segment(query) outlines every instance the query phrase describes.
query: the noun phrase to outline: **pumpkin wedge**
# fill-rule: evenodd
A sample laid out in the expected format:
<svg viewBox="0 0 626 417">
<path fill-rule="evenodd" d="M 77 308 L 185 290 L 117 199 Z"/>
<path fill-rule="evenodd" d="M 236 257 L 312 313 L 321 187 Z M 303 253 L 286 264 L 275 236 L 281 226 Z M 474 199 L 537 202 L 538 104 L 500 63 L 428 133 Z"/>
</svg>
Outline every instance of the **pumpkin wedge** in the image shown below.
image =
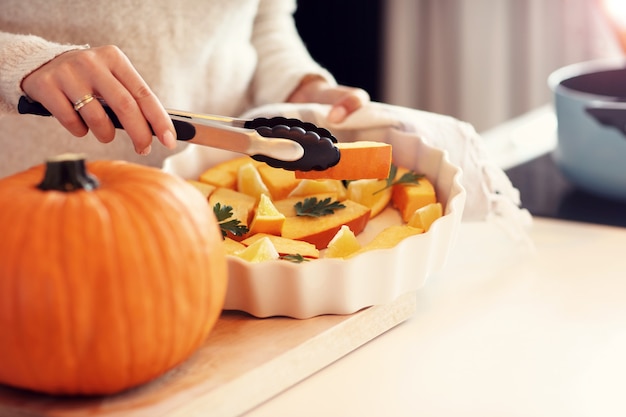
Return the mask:
<svg viewBox="0 0 626 417">
<path fill-rule="evenodd" d="M 345 200 L 341 202 L 345 207 L 337 210 L 331 215 L 327 215 L 319 217 L 299 216 L 287 217 L 283 225 L 282 232 L 282 236 L 286 238 L 306 241 L 315 245 L 317 249 L 324 249 L 341 228 L 344 224 L 352 230 L 355 235 L 359 233 L 364 229 L 368 222 L 370 217 L 370 208 L 349 200 Z"/>
<path fill-rule="evenodd" d="M 329 179 L 346 180 L 369 179 L 385 179 L 388 177 L 392 160 L 392 146 L 388 143 L 369 141 L 337 143 L 340 152 L 340 160 L 336 165 L 324 170 L 319 171 L 315 170 L 309 171 L 295 171 L 296 178 L 301 179 Z"/>
<path fill-rule="evenodd" d="M 258 240 L 267 237 L 271 241 L 278 252 L 280 256 L 289 255 L 300 255 L 305 258 L 310 258 L 314 259 L 319 258 L 319 251 L 313 244 L 303 241 L 290 239 L 283 237 L 262 233 L 258 233 L 247 238 L 241 242 L 243 245 L 250 246 Z"/>
</svg>

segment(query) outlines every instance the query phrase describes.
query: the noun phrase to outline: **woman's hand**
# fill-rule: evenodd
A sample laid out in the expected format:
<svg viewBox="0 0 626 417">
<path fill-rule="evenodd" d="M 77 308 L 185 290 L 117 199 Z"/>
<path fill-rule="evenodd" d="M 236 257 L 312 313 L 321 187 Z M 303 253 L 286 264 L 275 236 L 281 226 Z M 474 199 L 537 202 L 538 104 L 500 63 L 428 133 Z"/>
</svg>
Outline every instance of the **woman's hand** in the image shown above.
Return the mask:
<svg viewBox="0 0 626 417">
<path fill-rule="evenodd" d="M 77 103 L 91 95 L 104 100 L 118 117 L 132 141 L 136 152 L 144 155 L 150 153 L 152 138 L 151 126 L 159 140 L 170 149 L 176 147 L 176 133 L 170 118 L 160 102 L 120 49 L 114 46 L 104 46 L 95 48 L 70 51 L 63 53 L 31 73 L 22 82 L 22 89 L 28 96 L 44 105 L 61 124 L 75 136 L 85 136 L 90 129 L 100 142 L 107 143 L 113 140 L 115 135 L 115 128 L 97 99 L 85 100 L 82 106 Z"/>
<path fill-rule="evenodd" d="M 312 77 L 305 77 L 298 87 L 289 97 L 287 101 L 295 103 L 319 103 L 332 105 L 331 109 L 327 117 L 329 122 L 333 123 L 337 123 L 341 122 L 352 113 L 370 101 L 369 94 L 363 89 L 341 85 L 333 86 L 321 77 L 314 76 Z"/>
</svg>

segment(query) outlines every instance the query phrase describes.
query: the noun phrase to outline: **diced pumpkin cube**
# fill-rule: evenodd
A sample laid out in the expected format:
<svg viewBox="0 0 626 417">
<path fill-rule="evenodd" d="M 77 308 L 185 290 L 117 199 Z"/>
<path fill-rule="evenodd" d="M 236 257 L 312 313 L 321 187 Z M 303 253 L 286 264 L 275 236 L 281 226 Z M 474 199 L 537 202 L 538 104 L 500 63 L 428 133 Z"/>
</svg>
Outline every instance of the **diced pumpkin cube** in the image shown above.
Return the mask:
<svg viewBox="0 0 626 417">
<path fill-rule="evenodd" d="M 278 200 L 286 198 L 297 185 L 301 181 L 295 178 L 295 172 L 286 170 L 280 168 L 276 168 L 266 164 L 263 164 L 256 167 L 263 181 L 267 187 L 273 200 Z"/>
<path fill-rule="evenodd" d="M 216 186 L 196 180 L 187 180 L 190 184 L 194 186 L 204 197 L 208 199 L 210 195 L 216 188 Z"/>
<path fill-rule="evenodd" d="M 433 222 L 439 218 L 442 217 L 443 211 L 441 203 L 438 202 L 429 204 L 420 208 L 415 211 L 409 220 L 407 224 L 410 226 L 420 228 L 424 230 L 424 231 L 428 231 Z"/>
<path fill-rule="evenodd" d="M 280 235 L 285 218 L 285 215 L 279 212 L 274 205 L 268 195 L 262 194 L 259 202 L 257 206 L 252 220 L 250 224 L 250 234 L 263 233 L 274 235 Z"/>
<path fill-rule="evenodd" d="M 404 222 L 408 222 L 413 213 L 418 209 L 429 204 L 437 202 L 436 197 L 436 193 L 433 185 L 425 176 L 419 179 L 417 184 L 397 184 L 393 186 L 391 199 L 393 207 L 398 209 Z M 396 178 L 401 177 L 403 173 L 409 171 L 403 168 L 399 168 Z"/>
<path fill-rule="evenodd" d="M 217 164 L 205 170 L 199 177 L 199 181 L 219 187 L 234 189 L 236 189 L 239 166 L 250 162 L 256 166 L 263 163 L 255 160 L 248 156 L 241 156 Z"/>
</svg>

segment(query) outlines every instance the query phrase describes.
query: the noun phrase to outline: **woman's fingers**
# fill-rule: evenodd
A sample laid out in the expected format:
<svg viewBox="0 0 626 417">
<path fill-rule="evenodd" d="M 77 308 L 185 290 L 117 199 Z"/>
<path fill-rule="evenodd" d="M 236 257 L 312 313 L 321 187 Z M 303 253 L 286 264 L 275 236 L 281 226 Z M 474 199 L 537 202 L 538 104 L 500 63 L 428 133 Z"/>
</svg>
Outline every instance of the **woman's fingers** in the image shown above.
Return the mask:
<svg viewBox="0 0 626 417">
<path fill-rule="evenodd" d="M 369 94 L 364 90 L 357 88 L 339 86 L 331 92 L 330 104 L 333 104 L 327 117 L 330 123 L 337 123 L 342 122 L 348 116 L 370 101 Z"/>
<path fill-rule="evenodd" d="M 355 111 L 370 101 L 370 96 L 366 91 L 360 88 L 352 87 L 341 85 L 331 85 L 326 81 L 319 77 L 305 77 L 304 81 L 300 83 L 296 90 L 289 96 L 288 101 L 301 103 L 310 102 L 326 104 L 330 104 L 332 107 L 327 117 L 329 122 L 336 123 L 342 122 L 347 117 Z"/>
<path fill-rule="evenodd" d="M 82 119 L 74 109 L 72 103 L 68 101 L 66 95 L 61 93 L 57 90 L 49 92 L 49 94 L 43 93 L 41 97 L 35 97 L 28 95 L 32 98 L 38 101 L 50 111 L 61 124 L 64 127 L 72 134 L 78 137 L 82 137 L 86 135 L 89 129 Z"/>
<path fill-rule="evenodd" d="M 172 149 L 175 145 L 175 131 L 170 118 L 155 95 L 134 68 L 128 59 L 116 46 L 105 46 L 91 49 L 66 52 L 46 64 L 25 78 L 22 85 L 24 92 L 32 98 L 42 103 L 59 121 L 66 129 L 76 136 L 84 136 L 89 128 L 99 141 L 106 143 L 114 139 L 116 130 L 98 99 L 103 99 L 116 115 L 132 140 L 137 153 L 145 154 L 149 152 L 154 132 L 164 145 Z"/>
<path fill-rule="evenodd" d="M 175 131 L 172 121 L 156 96 L 132 65 L 126 56 L 116 48 L 109 53 L 115 54 L 110 60 L 114 63 L 111 69 L 111 74 L 121 84 L 117 94 L 112 95 L 110 105 L 131 137 L 137 139 L 135 143 L 137 149 L 141 149 L 141 145 L 150 143 L 145 140 L 147 133 L 151 141 L 153 133 L 168 148 L 175 148 Z M 136 124 L 140 118 L 144 122 Z"/>
</svg>

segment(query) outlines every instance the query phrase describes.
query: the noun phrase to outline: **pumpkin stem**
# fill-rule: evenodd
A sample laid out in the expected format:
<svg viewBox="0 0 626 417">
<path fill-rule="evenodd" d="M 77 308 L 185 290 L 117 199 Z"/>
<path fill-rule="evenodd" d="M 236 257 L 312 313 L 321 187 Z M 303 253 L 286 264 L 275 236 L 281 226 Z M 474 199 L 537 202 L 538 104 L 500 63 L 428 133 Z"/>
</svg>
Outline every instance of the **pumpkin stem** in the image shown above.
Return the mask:
<svg viewBox="0 0 626 417">
<path fill-rule="evenodd" d="M 46 168 L 44 177 L 41 183 L 37 187 L 42 190 L 54 190 L 66 192 L 82 190 L 90 191 L 100 186 L 97 178 L 87 172 L 84 155 L 79 154 L 63 154 L 51 158 L 46 161 Z"/>
</svg>

